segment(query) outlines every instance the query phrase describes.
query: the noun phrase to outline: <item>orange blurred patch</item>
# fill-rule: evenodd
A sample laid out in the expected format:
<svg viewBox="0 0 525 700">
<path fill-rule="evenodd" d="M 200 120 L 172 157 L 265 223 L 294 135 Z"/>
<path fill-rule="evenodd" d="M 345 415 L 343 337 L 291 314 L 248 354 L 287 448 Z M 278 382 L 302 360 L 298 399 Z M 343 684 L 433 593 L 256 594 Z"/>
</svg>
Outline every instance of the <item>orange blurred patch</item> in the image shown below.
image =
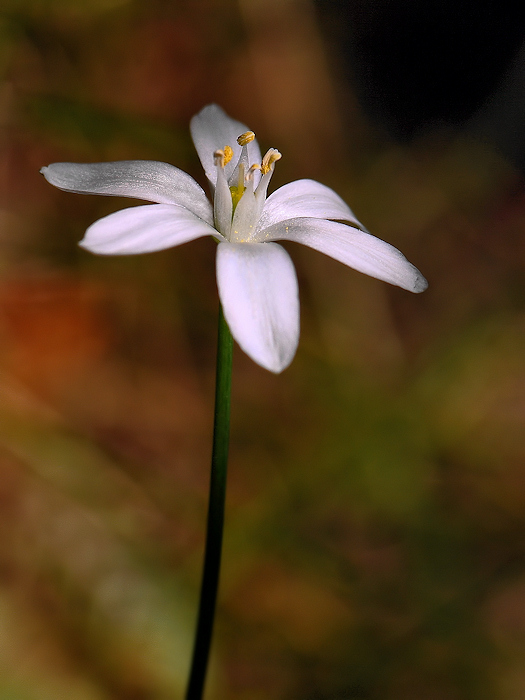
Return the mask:
<svg viewBox="0 0 525 700">
<path fill-rule="evenodd" d="M 351 622 L 352 612 L 344 602 L 328 586 L 309 581 L 297 573 L 285 569 L 280 564 L 264 563 L 255 570 L 240 587 L 230 593 L 229 602 L 240 614 L 244 619 L 260 624 L 268 624 L 280 631 L 292 647 L 303 652 L 312 651 L 325 642 L 329 636 Z"/>
<path fill-rule="evenodd" d="M 7 369 L 35 389 L 46 393 L 54 385 L 62 386 L 87 366 L 104 354 L 111 340 L 109 321 L 103 307 L 105 299 L 102 288 L 95 283 L 66 276 L 53 275 L 48 277 L 21 279 L 9 282 L 0 287 L 0 332 L 3 336 L 2 362 Z"/>
</svg>

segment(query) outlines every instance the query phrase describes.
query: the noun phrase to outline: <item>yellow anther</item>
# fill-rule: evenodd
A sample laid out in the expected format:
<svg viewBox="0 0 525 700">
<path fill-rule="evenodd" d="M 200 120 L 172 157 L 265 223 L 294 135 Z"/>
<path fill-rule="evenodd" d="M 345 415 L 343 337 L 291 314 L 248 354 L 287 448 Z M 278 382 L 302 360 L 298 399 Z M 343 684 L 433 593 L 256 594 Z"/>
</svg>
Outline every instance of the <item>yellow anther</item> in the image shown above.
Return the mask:
<svg viewBox="0 0 525 700">
<path fill-rule="evenodd" d="M 255 139 L 255 133 L 251 131 L 247 131 L 239 136 L 237 139 L 237 143 L 241 146 L 244 146 Z"/>
<path fill-rule="evenodd" d="M 224 168 L 227 163 L 232 159 L 233 155 L 233 149 L 227 144 L 223 149 L 219 149 L 214 152 L 214 157 L 215 165 L 218 167 Z"/>
<path fill-rule="evenodd" d="M 233 150 L 231 146 L 227 145 L 224 147 L 225 161 L 225 165 L 229 162 L 230 162 L 233 156 Z"/>
<path fill-rule="evenodd" d="M 282 155 L 277 149 L 269 149 L 263 158 L 261 166 L 261 171 L 263 175 L 269 172 L 273 164 L 280 159 L 281 159 Z"/>
</svg>

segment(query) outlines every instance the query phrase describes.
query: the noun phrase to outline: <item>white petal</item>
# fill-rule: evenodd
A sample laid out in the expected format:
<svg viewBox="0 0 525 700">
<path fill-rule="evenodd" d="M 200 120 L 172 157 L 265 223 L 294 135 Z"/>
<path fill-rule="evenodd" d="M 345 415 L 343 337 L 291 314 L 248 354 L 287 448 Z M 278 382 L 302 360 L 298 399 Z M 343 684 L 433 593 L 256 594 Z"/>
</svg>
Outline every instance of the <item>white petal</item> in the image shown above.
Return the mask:
<svg viewBox="0 0 525 700">
<path fill-rule="evenodd" d="M 48 182 L 60 189 L 77 193 L 111 195 L 136 198 L 158 203 L 175 204 L 185 207 L 212 225 L 213 217 L 211 205 L 202 189 L 190 175 L 172 165 L 162 162 L 137 160 L 87 164 L 77 163 L 54 163 L 40 170 Z"/>
<path fill-rule="evenodd" d="M 219 244 L 217 252 L 217 282 L 226 320 L 234 337 L 244 351 L 257 363 L 268 370 L 279 373 L 292 361 L 299 340 L 299 311 L 298 286 L 294 266 L 287 252 L 280 246 L 272 243 L 258 244 L 236 244 L 225 242 Z"/>
<path fill-rule="evenodd" d="M 107 255 L 134 254 L 157 251 L 176 246 L 206 235 L 221 237 L 217 231 L 185 208 L 175 205 L 158 204 L 133 207 L 116 212 L 97 221 L 88 228 L 80 246 L 94 253 Z"/>
<path fill-rule="evenodd" d="M 223 149 L 227 145 L 233 149 L 233 157 L 224 169 L 227 181 L 235 169 L 243 148 L 237 144 L 237 137 L 246 132 L 248 128 L 242 123 L 230 118 L 218 105 L 212 104 L 205 107 L 191 119 L 190 128 L 193 141 L 206 175 L 214 188 L 216 180 L 216 168 L 213 155 L 216 150 Z M 258 143 L 255 139 L 247 145 L 249 164 L 261 164 L 261 155 Z"/>
<path fill-rule="evenodd" d="M 363 273 L 398 286 L 413 292 L 423 292 L 429 285 L 424 277 L 404 256 L 399 250 L 382 240 L 348 225 L 326 220 L 306 218 L 299 218 L 282 222 L 267 229 L 260 236 L 264 236 L 265 240 L 291 240 L 311 247 Z"/>
<path fill-rule="evenodd" d="M 300 217 L 311 217 L 323 219 L 334 219 L 351 222 L 359 228 L 364 228 L 359 222 L 347 204 L 330 188 L 318 182 L 308 179 L 302 179 L 284 185 L 272 193 L 267 199 L 257 227 L 259 231 L 284 220 Z"/>
</svg>

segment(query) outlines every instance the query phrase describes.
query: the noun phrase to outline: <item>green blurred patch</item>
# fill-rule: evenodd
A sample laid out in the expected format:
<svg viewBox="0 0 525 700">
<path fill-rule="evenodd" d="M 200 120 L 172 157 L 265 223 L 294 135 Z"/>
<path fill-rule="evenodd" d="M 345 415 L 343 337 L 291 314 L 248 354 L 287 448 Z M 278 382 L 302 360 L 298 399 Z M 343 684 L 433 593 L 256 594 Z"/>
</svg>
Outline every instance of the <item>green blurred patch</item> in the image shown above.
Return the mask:
<svg viewBox="0 0 525 700">
<path fill-rule="evenodd" d="M 120 149 L 134 147 L 135 158 L 140 158 L 142 154 L 147 153 L 149 159 L 169 160 L 180 164 L 188 162 L 194 155 L 194 149 L 191 143 L 187 126 L 154 124 L 148 120 L 97 108 L 96 106 L 59 96 L 41 95 L 28 98 L 23 107 L 25 118 L 35 130 L 55 142 L 55 146 L 79 153 L 96 151 L 101 159 L 104 153 L 116 152 Z"/>
</svg>

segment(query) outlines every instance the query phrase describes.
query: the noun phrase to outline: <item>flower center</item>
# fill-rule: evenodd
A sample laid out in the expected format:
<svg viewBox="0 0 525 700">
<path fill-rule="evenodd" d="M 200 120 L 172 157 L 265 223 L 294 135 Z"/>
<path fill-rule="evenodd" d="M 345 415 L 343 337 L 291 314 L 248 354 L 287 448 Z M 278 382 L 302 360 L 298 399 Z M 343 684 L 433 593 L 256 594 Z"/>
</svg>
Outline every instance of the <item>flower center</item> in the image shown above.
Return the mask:
<svg viewBox="0 0 525 700">
<path fill-rule="evenodd" d="M 217 170 L 217 178 L 214 199 L 214 215 L 216 228 L 231 242 L 247 242 L 252 238 L 266 198 L 267 188 L 273 172 L 275 162 L 282 157 L 278 150 L 270 148 L 260 163 L 250 163 L 248 144 L 255 140 L 255 133 L 248 131 L 237 137 L 237 143 L 242 149 L 235 167 L 227 179 L 224 167 L 233 159 L 233 148 L 228 145 L 214 152 L 214 159 Z M 256 181 L 256 172 L 261 172 Z"/>
<path fill-rule="evenodd" d="M 229 186 L 230 191 L 232 200 L 233 212 L 234 213 L 237 205 L 239 202 L 245 190 L 245 185 L 244 164 L 241 163 L 238 168 L 238 177 L 237 184 Z"/>
</svg>

